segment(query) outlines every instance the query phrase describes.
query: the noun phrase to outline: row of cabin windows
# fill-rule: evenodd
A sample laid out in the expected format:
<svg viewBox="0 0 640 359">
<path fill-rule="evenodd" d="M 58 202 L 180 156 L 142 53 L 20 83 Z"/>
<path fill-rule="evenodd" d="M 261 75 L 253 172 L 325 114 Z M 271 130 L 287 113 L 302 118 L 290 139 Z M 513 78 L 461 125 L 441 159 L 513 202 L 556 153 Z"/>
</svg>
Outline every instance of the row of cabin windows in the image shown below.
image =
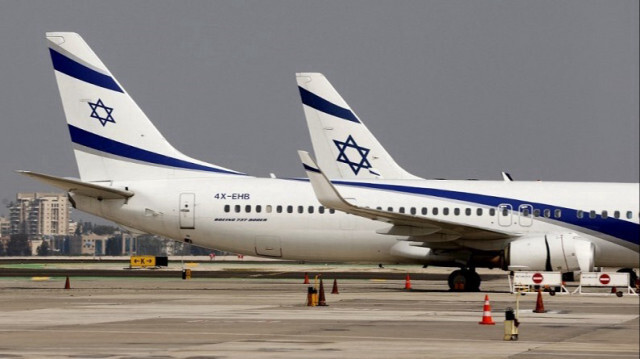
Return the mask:
<svg viewBox="0 0 640 359">
<path fill-rule="evenodd" d="M 286 206 L 278 205 L 274 207 L 276 213 L 294 213 L 294 206 L 290 205 Z M 244 213 L 251 213 L 252 209 L 257 213 L 263 213 L 263 206 L 257 204 L 253 209 L 251 205 L 244 205 Z M 322 214 L 326 212 L 332 214 L 336 213 L 334 209 L 327 209 L 323 206 L 318 206 L 317 213 Z M 264 208 L 264 213 L 273 213 L 274 206 L 270 205 L 266 205 Z M 308 206 L 306 209 L 307 213 L 313 214 L 316 210 L 314 206 Z M 234 212 L 238 213 L 242 212 L 242 205 L 234 205 Z M 305 206 L 297 206 L 297 213 L 305 213 Z M 225 205 L 223 210 L 227 213 L 231 212 L 231 205 Z"/>
<path fill-rule="evenodd" d="M 562 218 L 562 212 L 559 208 L 554 210 L 548 209 L 541 210 L 539 209 L 533 209 L 532 213 L 528 208 L 522 209 L 522 216 L 528 217 L 533 215 L 533 217 Z M 286 206 L 279 205 L 275 206 L 275 213 L 294 213 L 294 206 L 290 205 Z M 253 209 L 257 213 L 262 213 L 263 206 L 257 204 L 254 208 L 250 205 L 244 205 L 244 213 L 251 213 Z M 331 214 L 335 213 L 335 209 L 327 209 L 323 206 L 318 206 L 317 213 L 322 214 L 326 211 Z M 591 220 L 597 218 L 598 213 L 593 210 L 586 213 Z M 263 208 L 265 213 L 273 213 L 273 205 L 267 205 Z M 306 213 L 313 214 L 316 210 L 315 206 L 307 206 Z M 501 211 L 502 216 L 508 216 L 510 211 L 509 208 L 503 207 Z M 577 218 L 581 219 L 585 217 L 585 211 L 579 210 L 576 213 Z M 418 209 L 412 206 L 407 213 L 414 215 L 418 214 Z M 440 212 L 438 207 L 434 207 L 430 209 L 432 215 L 439 215 Z M 467 216 L 471 216 L 474 211 L 470 208 L 465 208 L 463 213 Z M 483 208 L 476 208 L 475 212 L 476 216 L 482 216 L 484 212 Z M 442 207 L 442 215 L 449 215 L 451 210 L 447 207 Z M 234 205 L 234 212 L 238 213 L 242 212 L 242 205 Z M 458 216 L 462 213 L 460 208 L 453 208 L 453 215 Z M 297 213 L 301 214 L 305 212 L 305 206 L 297 206 Z M 490 208 L 488 211 L 489 216 L 495 216 L 496 212 L 496 208 Z M 608 211 L 604 210 L 599 214 L 604 219 L 609 217 Z M 422 215 L 428 215 L 428 208 L 423 207 L 419 210 Z M 613 211 L 613 217 L 619 219 L 621 215 L 621 211 Z M 231 205 L 225 205 L 223 210 L 227 213 L 231 212 Z M 632 219 L 632 211 L 626 211 L 626 219 Z M 405 207 L 398 207 L 398 213 L 406 213 Z M 394 207 L 387 207 L 386 209 L 389 213 L 394 211 Z M 383 210 L 383 207 L 376 207 L 377 210 Z"/>
<path fill-rule="evenodd" d="M 584 218 L 586 214 L 590 219 L 594 219 L 596 218 L 598 214 L 596 211 L 592 210 L 587 213 L 581 210 L 577 210 L 577 218 Z M 600 213 L 600 214 L 603 219 L 605 219 L 609 217 L 609 215 L 608 211 L 604 210 Z M 618 219 L 622 216 L 620 211 L 614 211 L 613 213 L 613 217 L 617 219 Z M 627 211 L 625 215 L 627 219 L 632 219 L 633 214 L 632 211 Z"/>
</svg>

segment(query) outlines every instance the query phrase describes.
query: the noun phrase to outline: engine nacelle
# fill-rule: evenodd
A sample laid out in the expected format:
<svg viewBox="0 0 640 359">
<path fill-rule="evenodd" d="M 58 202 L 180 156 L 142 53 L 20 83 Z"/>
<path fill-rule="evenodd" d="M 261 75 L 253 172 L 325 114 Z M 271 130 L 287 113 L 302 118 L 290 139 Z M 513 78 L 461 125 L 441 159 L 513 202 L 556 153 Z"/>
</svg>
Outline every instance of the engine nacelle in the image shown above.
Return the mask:
<svg viewBox="0 0 640 359">
<path fill-rule="evenodd" d="M 550 271 L 573 272 L 571 271 L 592 272 L 594 268 L 595 247 L 593 243 L 582 238 L 574 233 L 553 233 L 548 235 L 520 238 L 510 243 L 505 252 L 505 256 L 506 264 L 509 270 L 527 270 Z"/>
</svg>

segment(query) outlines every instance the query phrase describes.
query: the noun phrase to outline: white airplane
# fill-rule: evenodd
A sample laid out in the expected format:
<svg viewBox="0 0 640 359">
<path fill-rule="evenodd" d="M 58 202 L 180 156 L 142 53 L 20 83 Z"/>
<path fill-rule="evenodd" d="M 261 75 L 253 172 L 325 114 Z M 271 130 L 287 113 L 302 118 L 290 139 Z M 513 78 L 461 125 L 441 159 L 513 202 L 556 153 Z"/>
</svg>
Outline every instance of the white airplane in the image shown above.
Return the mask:
<svg viewBox="0 0 640 359">
<path fill-rule="evenodd" d="M 47 33 L 50 52 L 80 174 L 79 180 L 24 171 L 20 172 L 66 191 L 75 208 L 107 219 L 129 228 L 211 248 L 250 255 L 322 262 L 409 263 L 442 265 L 463 268 L 453 272 L 449 279 L 450 286 L 459 279 L 466 281 L 465 290 L 479 290 L 480 280 L 474 267 L 501 267 L 507 269 L 590 271 L 596 266 L 639 267 L 638 184 L 453 181 L 411 179 L 395 180 L 326 180 L 310 158 L 302 157 L 311 180 L 303 179 L 258 178 L 186 156 L 170 145 L 144 114 L 110 72 L 77 33 Z"/>
</svg>

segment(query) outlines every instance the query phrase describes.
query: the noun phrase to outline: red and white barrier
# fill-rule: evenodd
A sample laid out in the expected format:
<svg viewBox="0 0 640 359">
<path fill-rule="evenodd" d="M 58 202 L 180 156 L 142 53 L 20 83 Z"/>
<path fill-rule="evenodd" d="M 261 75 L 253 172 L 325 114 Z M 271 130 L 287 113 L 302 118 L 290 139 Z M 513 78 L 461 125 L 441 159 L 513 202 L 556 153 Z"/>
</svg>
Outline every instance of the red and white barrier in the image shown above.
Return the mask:
<svg viewBox="0 0 640 359">
<path fill-rule="evenodd" d="M 562 272 L 532 271 L 515 271 L 512 276 L 509 276 L 509 284 L 511 293 L 527 291 L 533 291 L 533 287 L 538 286 L 541 288 L 560 288 L 559 293 L 566 294 L 570 294 L 562 282 Z"/>
<path fill-rule="evenodd" d="M 604 287 L 620 289 L 620 292 L 626 291 L 626 294 L 637 295 L 634 289 L 629 284 L 629 273 L 619 272 L 584 272 L 580 274 L 580 284 L 576 290 L 573 293 L 597 295 L 602 295 L 617 294 L 617 291 L 611 291 L 607 293 L 601 292 L 602 293 L 587 292 L 583 292 L 583 287 Z"/>
</svg>

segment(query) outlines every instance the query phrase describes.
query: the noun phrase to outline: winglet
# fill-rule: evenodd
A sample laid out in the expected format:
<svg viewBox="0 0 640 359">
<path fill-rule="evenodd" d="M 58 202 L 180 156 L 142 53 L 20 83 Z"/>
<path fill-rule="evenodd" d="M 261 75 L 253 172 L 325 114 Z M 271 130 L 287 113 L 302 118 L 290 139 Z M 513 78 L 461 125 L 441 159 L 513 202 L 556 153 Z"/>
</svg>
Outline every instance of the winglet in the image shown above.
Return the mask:
<svg viewBox="0 0 640 359">
<path fill-rule="evenodd" d="M 512 176 L 507 172 L 503 172 L 505 171 L 501 172 L 503 179 L 506 182 L 512 182 L 513 180 Z"/>
<path fill-rule="evenodd" d="M 354 215 L 374 220 L 393 224 L 394 228 L 377 232 L 382 234 L 416 236 L 420 237 L 426 241 L 448 241 L 460 238 L 459 230 L 476 233 L 480 233 L 495 239 L 507 238 L 517 234 L 496 231 L 470 225 L 465 225 L 440 219 L 433 219 L 418 215 L 388 211 L 366 207 L 360 207 L 346 201 L 331 182 L 316 164 L 307 151 L 297 151 L 318 200 L 323 206 Z M 442 231 L 442 236 L 428 238 L 424 237 Z M 404 226 L 417 228 L 400 228 Z"/>
<path fill-rule="evenodd" d="M 348 211 L 354 207 L 343 198 L 316 164 L 310 156 L 308 152 L 304 151 L 297 151 L 305 170 L 310 180 L 313 189 L 319 202 L 326 207 L 349 212 Z"/>
</svg>

